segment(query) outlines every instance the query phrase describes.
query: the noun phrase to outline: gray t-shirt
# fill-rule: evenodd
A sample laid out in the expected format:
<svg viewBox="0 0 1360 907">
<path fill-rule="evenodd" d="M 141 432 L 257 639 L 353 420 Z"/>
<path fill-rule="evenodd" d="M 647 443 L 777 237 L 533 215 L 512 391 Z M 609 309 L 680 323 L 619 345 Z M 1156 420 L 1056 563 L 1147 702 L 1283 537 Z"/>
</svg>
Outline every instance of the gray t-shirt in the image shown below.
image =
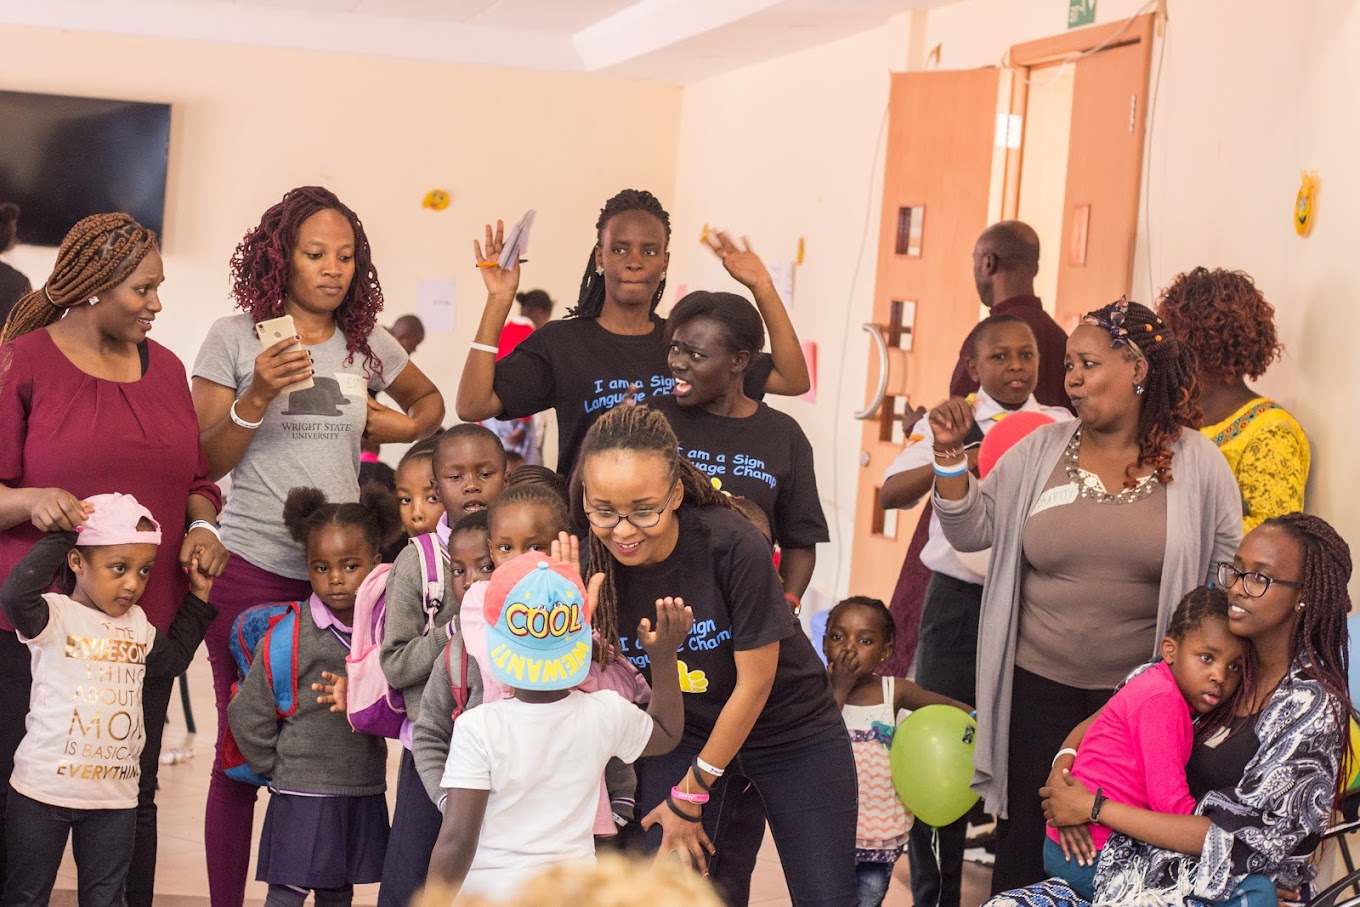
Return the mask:
<svg viewBox="0 0 1360 907">
<path fill-rule="evenodd" d="M 375 326 L 368 341 L 380 365 L 367 363 L 360 352 L 349 363 L 345 337 L 338 328 L 326 342 L 308 348 L 314 360 L 314 387 L 277 396 L 265 413 L 264 420 L 232 474 L 231 491 L 221 517 L 223 545 L 255 566 L 281 576 L 297 579 L 308 578 L 302 547 L 292 540 L 282 522 L 283 504 L 291 488 L 309 486 L 322 490 L 330 502 L 352 502 L 358 500 L 358 460 L 367 411 L 366 390 L 385 390 L 407 365 L 408 355 L 383 327 Z M 261 345 L 249 313 L 219 318 L 210 329 L 196 360 L 191 374 L 232 389 L 238 398 L 249 387 Z"/>
</svg>

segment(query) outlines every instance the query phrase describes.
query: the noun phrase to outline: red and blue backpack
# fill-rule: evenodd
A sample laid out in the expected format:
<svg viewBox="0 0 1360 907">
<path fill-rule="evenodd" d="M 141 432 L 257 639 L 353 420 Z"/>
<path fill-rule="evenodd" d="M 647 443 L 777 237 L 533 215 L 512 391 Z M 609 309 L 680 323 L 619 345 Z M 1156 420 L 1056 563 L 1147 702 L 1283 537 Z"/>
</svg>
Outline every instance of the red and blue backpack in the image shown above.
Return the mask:
<svg viewBox="0 0 1360 907">
<path fill-rule="evenodd" d="M 234 622 L 229 642 L 229 650 L 237 666 L 238 678 L 232 686 L 231 695 L 235 696 L 253 662 L 255 653 L 262 639 L 268 641 L 260 650 L 266 677 L 273 692 L 278 719 L 282 721 L 294 713 L 298 703 L 297 659 L 300 624 L 299 616 L 305 600 L 257 605 L 243 611 Z M 242 754 L 228 725 L 225 729 L 222 746 L 222 763 L 225 774 L 234 780 L 260 786 L 268 786 L 269 780 L 253 771 Z"/>
</svg>

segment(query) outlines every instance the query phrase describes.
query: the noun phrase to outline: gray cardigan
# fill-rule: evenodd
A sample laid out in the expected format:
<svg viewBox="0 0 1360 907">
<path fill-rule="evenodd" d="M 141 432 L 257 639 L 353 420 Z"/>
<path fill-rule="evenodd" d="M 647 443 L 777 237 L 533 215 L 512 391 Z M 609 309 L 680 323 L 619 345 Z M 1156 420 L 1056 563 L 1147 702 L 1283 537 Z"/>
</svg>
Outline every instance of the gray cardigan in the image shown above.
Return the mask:
<svg viewBox="0 0 1360 907">
<path fill-rule="evenodd" d="M 439 806 L 443 795 L 441 785 L 450 746 L 454 723 L 453 719 L 454 699 L 452 686 L 457 684 L 461 678 L 456 676 L 451 678 L 443 652 L 435 660 L 425 688 L 421 712 L 412 730 L 412 753 L 418 775 L 432 801 Z M 477 661 L 469 655 L 467 669 L 467 697 L 465 710 L 481 705 L 483 696 L 483 686 Z M 454 672 L 459 672 L 462 635 L 455 636 L 446 644 Z"/>
<path fill-rule="evenodd" d="M 267 679 L 262 652 L 266 640 L 262 639 L 254 654 L 250 670 L 227 708 L 230 726 L 238 747 L 252 769 L 270 779 L 272 786 L 284 791 L 351 796 L 382 794 L 386 787 L 387 740 L 353 731 L 344 712 L 330 712 L 329 706 L 318 703 L 310 685 L 322 682 L 322 672 L 345 673 L 347 651 L 330 630 L 316 627 L 307 601 L 301 607 L 297 657 L 297 704 L 294 714 L 282 722 L 278 722 L 274 696 Z"/>
<path fill-rule="evenodd" d="M 380 649 L 380 665 L 389 685 L 402 690 L 408 716 L 414 724 L 419 718 L 422 695 L 431 670 L 449 639 L 448 625 L 459 611 L 459 605 L 452 593 L 450 572 L 445 561 L 443 602 L 435 617 L 433 631 L 426 633 L 425 591 L 426 583 L 417 541 L 412 540 L 399 554 L 388 577 L 384 636 Z"/>
<path fill-rule="evenodd" d="M 962 501 L 946 501 L 933 493 L 934 507 L 947 540 L 959 551 L 992 550 L 982 601 L 977 652 L 977 735 L 973 788 L 984 797 L 986 811 L 1005 818 L 1007 814 L 1007 762 L 1013 677 L 1023 564 L 1022 537 L 1028 514 L 1081 422 L 1075 421 L 1042 426 L 1014 447 L 980 484 L 970 475 L 968 493 Z M 1186 428 L 1171 448 L 1173 481 L 1166 486 L 1167 531 L 1158 607 L 1158 643 L 1180 598 L 1194 587 L 1204 584 L 1213 563 L 1232 559 L 1242 536 L 1242 498 L 1231 469 L 1217 447 L 1199 432 Z M 1098 644 L 1099 640 L 1072 640 L 1072 657 L 1079 657 L 1083 647 Z"/>
</svg>

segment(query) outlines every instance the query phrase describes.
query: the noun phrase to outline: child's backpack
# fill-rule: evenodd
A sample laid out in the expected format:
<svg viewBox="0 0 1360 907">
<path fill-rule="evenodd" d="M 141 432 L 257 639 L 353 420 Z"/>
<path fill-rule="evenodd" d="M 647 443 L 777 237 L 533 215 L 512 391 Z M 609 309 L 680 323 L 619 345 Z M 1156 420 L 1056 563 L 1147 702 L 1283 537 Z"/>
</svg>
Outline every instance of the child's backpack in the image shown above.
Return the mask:
<svg viewBox="0 0 1360 907">
<path fill-rule="evenodd" d="M 238 677 L 231 690 L 234 697 L 250 668 L 261 639 L 269 639 L 261 652 L 267 679 L 273 691 L 279 721 L 292 715 L 297 709 L 297 660 L 299 629 L 299 612 L 306 602 L 294 601 L 259 605 L 244 610 L 234 622 L 228 647 L 238 669 Z M 222 747 L 222 763 L 225 774 L 234 780 L 260 786 L 268 786 L 269 780 L 253 771 L 240 751 L 229 726 L 225 728 Z"/>
<path fill-rule="evenodd" d="M 350 654 L 347 658 L 347 713 L 351 725 L 357 732 L 394 739 L 398 738 L 407 714 L 402 692 L 389 684 L 381 668 L 380 651 L 385 632 L 386 586 L 390 565 L 380 565 L 365 579 L 356 598 L 353 635 Z M 444 581 L 444 555 L 434 534 L 430 532 L 410 540 L 419 553 L 425 580 L 423 609 L 426 615 L 426 634 L 433 628 L 435 616 L 442 606 Z"/>
</svg>

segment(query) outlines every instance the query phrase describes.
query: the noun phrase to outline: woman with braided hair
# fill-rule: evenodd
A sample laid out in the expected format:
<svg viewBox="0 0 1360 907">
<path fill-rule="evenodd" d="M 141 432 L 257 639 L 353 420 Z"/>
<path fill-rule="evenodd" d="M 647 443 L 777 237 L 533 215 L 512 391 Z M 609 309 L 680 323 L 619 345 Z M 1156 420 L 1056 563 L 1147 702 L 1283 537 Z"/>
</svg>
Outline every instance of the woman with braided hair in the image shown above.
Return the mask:
<svg viewBox="0 0 1360 907">
<path fill-rule="evenodd" d="M 594 615 L 603 653 L 619 653 L 650 678 L 650 660 L 631 633 L 652 601 L 673 596 L 693 609 L 694 626 L 680 651 L 681 686 L 685 693 L 685 733 L 680 745 L 670 754 L 640 760 L 637 803 L 650 848 L 678 852 L 683 860 L 708 873 L 726 896 L 749 885 L 723 862 L 733 842 L 726 840 L 724 803 L 733 774 L 749 779 L 761 794 L 794 904 L 843 906 L 855 902 L 856 773 L 848 735 L 839 717 L 824 668 L 788 607 L 763 534 L 677 452 L 677 438 L 662 413 L 644 406 L 620 406 L 600 417 L 585 436 L 572 486 L 572 508 L 589 522 L 589 573 L 605 575 Z M 742 861 L 736 872 L 750 874 L 750 864 Z"/>
<path fill-rule="evenodd" d="M 958 551 L 992 550 L 980 611 L 977 657 L 978 734 L 973 787 L 984 797 L 986 810 L 1000 817 L 993 892 L 1022 887 L 1046 877 L 1043 867 L 1044 820 L 1037 795 L 1068 732 L 1106 702 L 1129 671 L 1153 656 L 1177 603 L 1190 589 L 1205 582 L 1214 563 L 1230 559 L 1242 535 L 1238 489 L 1223 457 L 1198 431 L 1195 378 L 1188 355 L 1161 320 L 1145 306 L 1122 300 L 1089 313 L 1067 339 L 1066 387 L 1078 419 L 1040 427 L 1004 455 L 982 483 L 969 474 L 962 446 L 973 416 L 965 400 L 949 399 L 929 412 L 935 447 L 934 505 L 947 540 Z"/>
<path fill-rule="evenodd" d="M 1241 491 L 1244 533 L 1271 517 L 1302 510 L 1310 463 L 1310 446 L 1302 427 L 1282 405 L 1256 393 L 1246 382 L 1259 379 L 1281 352 L 1274 324 L 1274 309 L 1245 272 L 1200 267 L 1177 276 L 1161 295 L 1157 311 L 1190 354 L 1195 364 L 1203 413 L 1201 431 L 1219 447 L 1231 466 Z"/>
<path fill-rule="evenodd" d="M 609 199 L 596 222 L 597 239 L 583 274 L 578 302 L 563 321 L 551 321 L 528 336 L 511 354 L 496 362 L 498 338 L 514 301 L 521 273 L 517 262 L 507 270 L 495 265 L 504 248 L 503 226 L 486 227 L 485 246 L 474 240 L 474 251 L 489 295 L 459 384 L 456 407 L 459 419 L 520 418 L 553 408 L 558 420 L 558 473 L 570 477 L 585 432 L 606 411 L 627 399 L 638 401 L 669 394 L 674 383 L 668 367 L 664 319 L 655 314 L 664 292 L 671 234 L 669 215 L 649 191 L 626 189 Z M 723 232 L 713 232 L 705 242 L 732 275 L 750 289 L 770 333 L 771 355 L 759 357 L 746 372 L 746 394 L 757 401 L 766 393 L 798 396 L 811 385 L 795 329 L 766 271 L 749 267 L 750 245 L 739 246 Z"/>
<path fill-rule="evenodd" d="M 79 221 L 62 240 L 52 274 L 43 286 L 23 297 L 11 311 L 0 337 L 0 576 L 5 575 L 46 532 L 78 530 L 90 513 L 84 498 L 113 491 L 133 495 L 149 509 L 162 528 L 164 560 L 153 570 L 139 603 L 159 632 L 167 632 L 189 588 L 185 574 L 196 552 L 202 571 L 213 577 L 223 572 L 228 556 L 214 529 L 221 500 L 200 445 L 183 365 L 172 353 L 147 337 L 162 306 L 158 293 L 165 276 L 155 234 L 124 214 L 97 214 Z M 157 847 L 154 800 L 160 743 L 174 678 L 146 679 L 142 703 L 146 741 L 141 757 L 135 854 L 127 883 L 128 904 L 151 904 Z M 0 623 L 0 776 L 9 777 L 16 746 L 24 734 L 30 682 L 30 655 L 9 624 Z M 72 770 L 99 767 L 97 759 L 72 758 Z"/>
<path fill-rule="evenodd" d="M 1248 907 L 1275 904 L 1275 891 L 1256 898 L 1243 883 L 1248 874 L 1264 875 L 1291 901 L 1307 900 L 1300 892 L 1317 872 L 1311 857 L 1342 798 L 1353 758 L 1346 729 L 1353 709 L 1348 690 L 1348 585 L 1352 570 L 1351 550 L 1331 525 L 1316 516 L 1294 513 L 1268 519 L 1247 534 L 1231 560 L 1214 566 L 1214 581 L 1229 594 L 1229 629 L 1253 643 L 1256 664 L 1248 687 L 1227 730 L 1195 746 L 1186 770 L 1192 794 L 1199 800 L 1194 816 L 1165 815 L 1102 798 L 1062 770 L 1042 790 L 1045 817 L 1059 827 L 1096 819 L 1118 832 L 1107 846 L 1114 849 L 1099 862 L 1095 888 L 1101 903 L 1222 903 L 1229 898 Z M 1007 903 L 1033 905 L 1080 904 L 1064 887 L 1049 883 L 1009 894 Z"/>
<path fill-rule="evenodd" d="M 231 687 L 238 673 L 228 645 L 233 622 L 244 609 L 261 603 L 305 599 L 310 595 L 309 569 L 301 546 L 283 524 L 284 500 L 292 487 L 318 487 L 331 502 L 348 503 L 359 499 L 358 473 L 361 435 L 378 444 L 419 440 L 438 428 L 444 412 L 442 396 L 377 319 L 384 303 L 366 234 L 357 216 L 328 189 L 304 186 L 287 192 L 244 237 L 232 259 L 233 294 L 243 313 L 218 319 L 210 329 L 193 367 L 192 392 L 203 444 L 215 476 L 232 471 L 233 487 L 222 520 L 223 539 L 232 553 L 223 582 L 215 585 L 212 602 L 220 611 L 206 637 L 219 715 L 218 753 L 210 783 L 204 826 L 209 837 L 208 874 L 213 905 L 240 905 L 244 898 L 256 787 L 229 779 L 222 770 L 221 751 Z M 291 316 L 298 334 L 262 349 L 255 325 L 285 315 Z M 376 403 L 371 395 L 384 389 L 405 411 L 399 412 Z M 312 387 L 294 387 L 309 377 Z"/>
</svg>

